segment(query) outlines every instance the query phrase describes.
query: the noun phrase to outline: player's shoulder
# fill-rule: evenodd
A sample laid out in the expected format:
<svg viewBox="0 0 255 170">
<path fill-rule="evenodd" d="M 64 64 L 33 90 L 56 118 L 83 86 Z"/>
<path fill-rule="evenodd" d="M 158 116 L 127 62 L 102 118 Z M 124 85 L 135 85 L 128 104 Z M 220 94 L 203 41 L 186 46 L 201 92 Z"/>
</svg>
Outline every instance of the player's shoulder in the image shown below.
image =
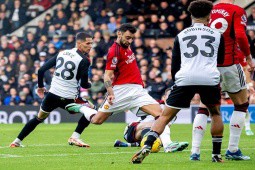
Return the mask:
<svg viewBox="0 0 255 170">
<path fill-rule="evenodd" d="M 213 10 L 216 9 L 223 9 L 227 11 L 232 11 L 236 13 L 241 13 L 239 14 L 244 13 L 245 13 L 245 10 L 241 7 L 235 4 L 230 4 L 222 3 L 218 3 L 220 4 L 216 4 L 213 8 Z"/>
<path fill-rule="evenodd" d="M 111 55 L 118 56 L 120 54 L 121 50 L 121 46 L 115 42 L 114 42 L 110 48 L 109 47 L 108 56 L 110 54 Z"/>
</svg>

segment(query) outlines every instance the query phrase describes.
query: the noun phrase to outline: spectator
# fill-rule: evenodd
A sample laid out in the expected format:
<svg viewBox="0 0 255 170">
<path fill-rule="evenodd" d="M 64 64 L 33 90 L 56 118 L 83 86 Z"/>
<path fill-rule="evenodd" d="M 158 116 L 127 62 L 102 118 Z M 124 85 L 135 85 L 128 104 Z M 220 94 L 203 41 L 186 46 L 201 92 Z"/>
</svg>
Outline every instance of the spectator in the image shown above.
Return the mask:
<svg viewBox="0 0 255 170">
<path fill-rule="evenodd" d="M 21 4 L 20 0 L 14 0 L 14 7 L 11 12 L 10 17 L 13 30 L 17 29 L 18 28 L 23 25 L 26 21 L 26 11 L 21 5 Z"/>
<path fill-rule="evenodd" d="M 255 26 L 255 7 L 252 7 L 251 14 L 248 18 L 247 21 L 247 25 Z"/>
<path fill-rule="evenodd" d="M 75 47 L 75 43 L 74 36 L 71 34 L 70 33 L 67 37 L 67 41 L 63 44 L 63 48 L 66 49 L 70 49 Z"/>
<path fill-rule="evenodd" d="M 155 81 L 151 83 L 150 83 L 149 87 L 146 87 L 150 89 L 149 93 L 152 97 L 158 101 L 162 99 L 161 98 L 163 95 L 167 87 L 166 86 L 162 79 L 161 75 L 157 75 L 155 78 Z"/>
<path fill-rule="evenodd" d="M 61 11 L 57 11 L 57 15 L 55 19 L 53 21 L 54 25 L 56 29 L 60 29 L 61 25 L 68 23 L 68 20 L 65 15 L 64 11 L 60 10 Z"/>
<path fill-rule="evenodd" d="M 97 18 L 95 22 L 95 25 L 100 25 L 104 23 L 107 24 L 109 21 L 109 16 L 108 18 L 107 14 L 105 10 L 102 10 L 100 13 L 100 14 Z"/>
<path fill-rule="evenodd" d="M 105 87 L 103 82 L 101 80 L 99 76 L 95 74 L 96 75 L 93 75 L 91 87 L 90 92 L 91 90 L 91 95 L 94 96 L 95 96 L 94 98 L 93 96 L 94 100 L 99 92 L 103 92 L 105 91 Z"/>
<path fill-rule="evenodd" d="M 18 105 L 20 101 L 20 98 L 17 94 L 17 92 L 15 88 L 11 88 L 10 91 L 10 95 L 4 98 L 4 100 L 3 104 L 6 105 Z"/>
<path fill-rule="evenodd" d="M 115 31 L 117 27 L 116 23 L 116 19 L 113 15 L 111 18 L 110 16 L 110 21 L 107 25 L 108 28 L 111 34 L 113 34 Z"/>
<path fill-rule="evenodd" d="M 41 37 L 43 35 L 47 35 L 47 29 L 48 31 L 46 24 L 45 26 L 45 22 L 41 20 L 38 22 L 38 26 L 36 28 L 36 34 L 35 32 L 36 39 L 40 39 L 38 38 Z"/>
<path fill-rule="evenodd" d="M 1 97 L 0 98 L 2 103 L 3 103 L 5 98 L 8 96 L 10 96 L 10 90 L 11 86 L 8 82 L 4 82 L 3 84 L 3 88 L 0 88 L 0 95 Z"/>
<path fill-rule="evenodd" d="M 4 35 L 10 32 L 10 23 L 7 17 L 6 18 L 6 13 L 4 12 L 0 12 L 0 36 Z"/>
<path fill-rule="evenodd" d="M 88 27 L 89 22 L 91 21 L 91 17 L 85 12 L 87 11 L 81 11 L 80 14 L 81 16 L 79 21 L 80 23 L 81 28 L 83 28 L 83 29 Z"/>
<path fill-rule="evenodd" d="M 34 47 L 35 47 L 37 42 L 36 42 L 34 34 L 32 32 L 28 32 L 26 36 L 26 38 L 24 44 L 24 49 L 30 49 Z"/>
</svg>

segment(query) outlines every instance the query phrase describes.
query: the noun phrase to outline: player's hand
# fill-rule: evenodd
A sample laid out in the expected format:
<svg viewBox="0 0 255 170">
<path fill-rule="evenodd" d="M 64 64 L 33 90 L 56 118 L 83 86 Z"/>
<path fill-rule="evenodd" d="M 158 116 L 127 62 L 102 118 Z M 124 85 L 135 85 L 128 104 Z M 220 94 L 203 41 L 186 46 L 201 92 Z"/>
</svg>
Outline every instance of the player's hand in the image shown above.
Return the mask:
<svg viewBox="0 0 255 170">
<path fill-rule="evenodd" d="M 107 100 L 110 105 L 112 105 L 115 98 L 115 96 L 113 95 L 108 95 Z"/>
<path fill-rule="evenodd" d="M 255 90 L 253 86 L 248 85 L 247 91 L 248 90 L 250 94 L 254 94 L 255 92 Z"/>
<path fill-rule="evenodd" d="M 246 59 L 249 67 L 248 66 L 248 71 L 251 72 L 253 72 L 255 68 L 255 65 L 251 57 L 247 57 Z"/>
<path fill-rule="evenodd" d="M 40 98 L 44 98 L 44 92 L 46 92 L 46 90 L 43 86 L 43 88 L 37 88 L 36 93 L 37 91 L 37 94 Z"/>
</svg>

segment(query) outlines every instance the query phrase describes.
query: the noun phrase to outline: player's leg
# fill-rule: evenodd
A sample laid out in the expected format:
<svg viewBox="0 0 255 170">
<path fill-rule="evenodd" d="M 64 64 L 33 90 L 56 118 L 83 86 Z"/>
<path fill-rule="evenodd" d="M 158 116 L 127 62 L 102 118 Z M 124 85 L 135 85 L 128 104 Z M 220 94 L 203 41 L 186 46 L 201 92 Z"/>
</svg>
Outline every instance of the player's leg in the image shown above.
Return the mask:
<svg viewBox="0 0 255 170">
<path fill-rule="evenodd" d="M 243 156 L 238 146 L 242 129 L 243 129 L 245 118 L 246 113 L 249 103 L 248 104 L 247 93 L 247 88 L 245 82 L 245 75 L 242 68 L 240 64 L 236 64 L 229 67 L 220 67 L 218 68 L 221 73 L 222 79 L 222 91 L 227 91 L 230 97 L 234 104 L 234 110 L 231 117 L 229 127 L 230 125 L 230 133 L 228 149 L 225 155 L 227 159 L 242 160 L 244 160 L 251 159 L 247 156 Z"/>
<path fill-rule="evenodd" d="M 226 153 L 226 157 L 227 159 L 238 160 L 246 160 L 250 159 L 250 157 L 242 155 L 242 154 L 239 148 L 238 147 L 241 134 L 243 127 L 244 127 L 245 117 L 247 113 L 246 112 L 248 108 L 249 104 L 247 98 L 247 91 L 248 90 L 244 89 L 234 94 L 229 93 L 229 95 L 232 100 L 234 104 L 234 110 L 231 117 L 230 122 L 230 133 L 228 149 Z"/>
<path fill-rule="evenodd" d="M 154 142 L 164 130 L 165 126 L 174 118 L 181 108 L 187 108 L 190 106 L 190 102 L 196 91 L 192 88 L 187 86 L 183 87 L 174 86 L 173 89 L 168 97 L 166 101 L 166 106 L 163 112 L 155 122 L 151 128 L 151 131 L 146 135 L 147 139 L 146 140 L 143 148 L 132 157 L 132 163 L 141 163 L 145 157 L 149 155 L 151 149 Z"/>
<path fill-rule="evenodd" d="M 37 126 L 38 125 L 44 121 L 48 116 L 51 111 L 58 107 L 58 96 L 55 95 L 51 93 L 48 93 L 45 97 L 41 105 L 40 112 L 39 110 L 38 116 L 37 116 L 29 121 L 23 128 L 17 137 L 10 145 L 10 147 L 17 147 L 21 146 L 21 141 L 33 131 Z"/>
<path fill-rule="evenodd" d="M 211 117 L 211 131 L 213 148 L 212 151 L 212 162 L 223 162 L 221 156 L 221 146 L 222 142 L 223 134 L 224 127 L 220 111 L 221 97 L 221 89 L 219 85 L 215 85 L 217 86 L 201 86 L 199 90 L 199 95 L 200 93 L 201 100 L 207 107 L 210 113 Z"/>
<path fill-rule="evenodd" d="M 204 136 L 205 130 L 206 132 L 207 121 L 209 114 L 209 112 L 206 107 L 201 101 L 199 106 L 198 113 L 197 113 L 194 119 L 193 125 L 192 136 L 192 146 L 190 160 L 200 160 L 200 148 L 202 140 Z"/>
<path fill-rule="evenodd" d="M 251 129 L 250 124 L 250 117 L 251 119 L 249 111 L 247 109 L 247 113 L 245 119 L 245 129 L 246 135 L 250 136 L 253 135 L 254 135 L 254 134 Z"/>
</svg>

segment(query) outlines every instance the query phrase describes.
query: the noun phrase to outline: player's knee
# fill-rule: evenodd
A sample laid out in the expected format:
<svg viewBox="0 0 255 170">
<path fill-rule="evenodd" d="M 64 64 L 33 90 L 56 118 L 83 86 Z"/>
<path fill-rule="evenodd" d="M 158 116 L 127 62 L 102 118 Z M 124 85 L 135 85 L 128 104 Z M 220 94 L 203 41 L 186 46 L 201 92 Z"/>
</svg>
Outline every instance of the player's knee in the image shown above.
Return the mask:
<svg viewBox="0 0 255 170">
<path fill-rule="evenodd" d="M 37 116 L 35 117 L 39 123 L 43 123 L 44 121 L 47 117 L 45 118 L 41 118 Z"/>
<path fill-rule="evenodd" d="M 98 125 L 100 125 L 105 121 L 102 119 L 98 118 L 96 119 L 92 118 L 91 121 L 91 123 Z"/>
<path fill-rule="evenodd" d="M 246 112 L 248 108 L 249 104 L 247 101 L 246 103 L 244 103 L 239 105 L 235 104 L 234 106 L 234 110 L 237 111 Z"/>
<path fill-rule="evenodd" d="M 209 112 L 207 108 L 205 108 L 199 107 L 197 115 L 198 114 L 203 114 L 207 116 L 209 116 Z"/>
</svg>

